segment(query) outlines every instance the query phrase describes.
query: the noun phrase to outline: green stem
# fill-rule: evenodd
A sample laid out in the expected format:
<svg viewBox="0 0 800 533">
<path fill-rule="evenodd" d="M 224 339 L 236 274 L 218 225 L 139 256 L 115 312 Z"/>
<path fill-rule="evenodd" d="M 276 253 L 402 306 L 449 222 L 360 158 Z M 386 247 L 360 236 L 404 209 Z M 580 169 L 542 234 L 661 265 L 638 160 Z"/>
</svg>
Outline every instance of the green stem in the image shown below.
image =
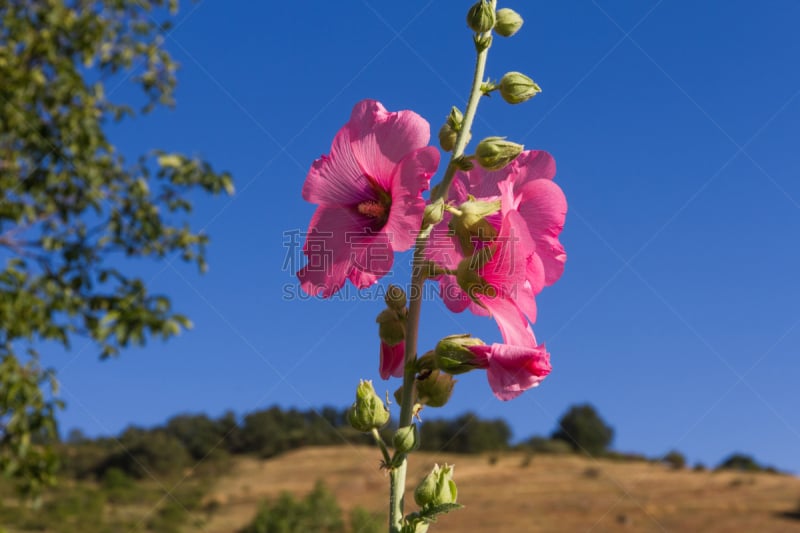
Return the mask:
<svg viewBox="0 0 800 533">
<path fill-rule="evenodd" d="M 490 46 L 478 53 L 472 83 L 472 87 L 462 123 L 448 166 L 442 180 L 432 192 L 431 203 L 446 196 L 455 174 L 458 169 L 457 160 L 462 157 L 470 138 L 470 131 L 473 124 L 479 101 L 483 94 L 481 88 L 485 72 L 486 61 Z M 492 8 L 495 8 L 496 0 L 491 0 Z M 483 36 L 491 35 L 491 32 L 486 32 Z"/>
<path fill-rule="evenodd" d="M 412 421 L 414 400 L 415 370 L 413 362 L 416 358 L 419 325 L 426 269 L 422 268 L 427 241 L 433 226 L 421 229 L 415 242 L 412 281 L 410 289 L 405 342 L 405 371 L 403 381 L 399 427 L 409 426 Z M 434 202 L 441 198 L 446 198 L 450 186 L 458 168 L 457 162 L 463 155 L 470 137 L 470 132 L 482 93 L 481 88 L 483 81 L 489 46 L 477 53 L 471 91 L 460 130 L 446 170 L 441 182 L 432 190 L 430 202 Z M 396 454 L 395 465 L 390 472 L 390 504 L 389 533 L 401 533 L 404 515 L 404 498 L 408 460 L 406 454 Z M 491 31 L 481 34 L 481 37 L 491 37 Z M 491 8 L 496 9 L 496 0 L 491 0 Z"/>
<path fill-rule="evenodd" d="M 392 459 L 388 449 L 378 430 L 373 428 L 371 433 L 376 443 L 380 449 L 384 458 L 384 462 L 387 466 L 391 464 Z"/>
</svg>

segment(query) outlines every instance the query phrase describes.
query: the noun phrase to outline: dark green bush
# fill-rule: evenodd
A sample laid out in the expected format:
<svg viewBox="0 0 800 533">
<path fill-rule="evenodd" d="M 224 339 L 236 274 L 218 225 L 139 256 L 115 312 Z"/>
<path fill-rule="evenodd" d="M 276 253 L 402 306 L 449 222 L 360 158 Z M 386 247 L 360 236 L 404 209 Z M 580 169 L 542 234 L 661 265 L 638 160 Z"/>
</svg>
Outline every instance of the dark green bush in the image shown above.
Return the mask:
<svg viewBox="0 0 800 533">
<path fill-rule="evenodd" d="M 662 458 L 662 462 L 668 465 L 672 468 L 677 470 L 682 469 L 686 466 L 686 459 L 683 454 L 676 450 L 673 450 L 668 453 Z"/>
<path fill-rule="evenodd" d="M 592 406 L 587 404 L 570 407 L 568 411 L 559 421 L 559 429 L 553 433 L 552 438 L 562 440 L 570 444 L 574 450 L 594 456 L 602 456 L 613 440 L 613 429 L 605 423 Z"/>
<path fill-rule="evenodd" d="M 318 482 L 313 490 L 302 500 L 297 500 L 290 494 L 284 493 L 275 502 L 264 502 L 253 521 L 239 532 L 244 533 L 344 533 L 344 523 L 342 517 L 342 512 L 335 498 L 322 483 Z"/>
<path fill-rule="evenodd" d="M 484 420 L 471 413 L 467 413 L 455 419 L 426 420 L 420 428 L 421 446 L 423 450 L 463 453 L 480 453 L 507 449 L 511 431 L 507 423 L 500 419 Z"/>
</svg>

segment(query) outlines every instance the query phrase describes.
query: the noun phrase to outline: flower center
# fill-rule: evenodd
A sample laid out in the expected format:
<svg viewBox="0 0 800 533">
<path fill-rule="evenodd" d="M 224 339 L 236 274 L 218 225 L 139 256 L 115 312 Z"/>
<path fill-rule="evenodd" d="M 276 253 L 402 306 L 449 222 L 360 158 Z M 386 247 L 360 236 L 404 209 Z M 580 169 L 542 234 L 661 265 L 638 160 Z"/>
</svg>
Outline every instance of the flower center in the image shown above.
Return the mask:
<svg viewBox="0 0 800 533">
<path fill-rule="evenodd" d="M 357 208 L 359 213 L 368 217 L 381 220 L 385 220 L 388 216 L 387 206 L 379 202 L 372 200 L 369 200 L 358 203 Z"/>
</svg>

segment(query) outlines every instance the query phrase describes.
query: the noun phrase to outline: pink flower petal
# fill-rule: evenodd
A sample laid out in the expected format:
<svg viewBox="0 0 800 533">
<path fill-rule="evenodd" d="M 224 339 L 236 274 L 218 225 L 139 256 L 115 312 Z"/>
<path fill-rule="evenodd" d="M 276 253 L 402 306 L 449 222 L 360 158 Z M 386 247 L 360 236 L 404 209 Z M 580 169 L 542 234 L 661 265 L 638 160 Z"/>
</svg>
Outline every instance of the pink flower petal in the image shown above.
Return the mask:
<svg viewBox="0 0 800 533">
<path fill-rule="evenodd" d="M 420 193 L 428 188 L 430 178 L 435 172 L 439 162 L 439 151 L 432 147 L 427 147 L 411 153 L 399 163 L 395 171 L 391 187 L 392 203 L 388 219 L 384 228 L 394 249 L 398 251 L 408 250 L 414 243 L 416 235 L 420 228 L 425 205 L 425 202 Z"/>
<path fill-rule="evenodd" d="M 428 122 L 412 111 L 388 112 L 379 102 L 372 100 L 364 100 L 355 105 L 348 124 L 353 152 L 362 169 L 373 177 L 386 190 L 391 189 L 391 180 L 395 167 L 408 153 L 426 146 L 430 139 L 430 128 Z"/>
<path fill-rule="evenodd" d="M 373 284 L 377 278 L 370 279 L 354 273 L 354 269 L 381 276 L 386 274 L 391 268 L 393 257 L 391 246 L 385 233 L 371 231 L 368 226 L 369 220 L 357 213 L 342 208 L 319 206 L 312 217 L 303 250 L 308 259 L 308 265 L 298 273 L 302 289 L 309 294 L 329 297 L 341 288 L 346 278 L 350 277 L 359 289 Z"/>
<path fill-rule="evenodd" d="M 363 201 L 372 199 L 374 194 L 364 173 L 357 161 L 352 148 L 349 129 L 345 127 L 337 133 L 332 144 L 330 155 L 323 155 L 313 163 L 302 189 L 302 196 L 306 201 L 317 204 L 346 206 L 355 205 Z"/>
<path fill-rule="evenodd" d="M 518 190 L 519 204 L 518 209 L 525 221 L 532 237 L 536 243 L 536 253 L 541 259 L 544 271 L 544 285 L 551 285 L 562 275 L 566 259 L 564 249 L 558 238 L 564 224 L 567 208 L 566 198 L 560 188 L 555 183 L 545 180 L 534 180 L 524 185 Z"/>
<path fill-rule="evenodd" d="M 403 377 L 404 373 L 404 364 L 405 342 L 401 342 L 393 346 L 381 341 L 380 348 L 380 357 L 379 372 L 382 379 L 387 380 L 390 376 L 397 377 Z"/>
<path fill-rule="evenodd" d="M 514 182 L 518 185 L 522 185 L 528 182 L 541 179 L 546 180 L 552 180 L 556 173 L 556 164 L 552 155 L 545 151 L 530 150 L 522 153 L 511 164 Z"/>
<path fill-rule="evenodd" d="M 455 313 L 459 313 L 463 311 L 473 303 L 468 296 L 461 288 L 458 284 L 454 276 L 447 275 L 440 278 L 440 295 L 446 306 L 449 310 Z"/>
<path fill-rule="evenodd" d="M 535 251 L 535 245 L 529 234 L 524 221 L 520 215 L 513 210 L 504 215 L 500 231 L 491 245 L 494 249 L 494 253 L 490 261 L 479 270 L 481 277 L 490 285 L 499 291 L 502 295 L 514 294 L 523 286 L 527 274 L 529 258 Z"/>
<path fill-rule="evenodd" d="M 535 343 L 535 337 L 528 321 L 521 310 L 512 299 L 501 297 L 491 298 L 481 294 L 478 299 L 489 311 L 497 324 L 505 343 L 515 345 L 525 345 L 530 343 L 530 339 L 533 338 Z"/>
<path fill-rule="evenodd" d="M 489 356 L 487 376 L 491 388 L 496 397 L 504 401 L 510 400 L 518 396 L 524 391 L 537 386 L 551 371 L 550 357 L 544 346 L 526 345 L 493 344 Z"/>
</svg>

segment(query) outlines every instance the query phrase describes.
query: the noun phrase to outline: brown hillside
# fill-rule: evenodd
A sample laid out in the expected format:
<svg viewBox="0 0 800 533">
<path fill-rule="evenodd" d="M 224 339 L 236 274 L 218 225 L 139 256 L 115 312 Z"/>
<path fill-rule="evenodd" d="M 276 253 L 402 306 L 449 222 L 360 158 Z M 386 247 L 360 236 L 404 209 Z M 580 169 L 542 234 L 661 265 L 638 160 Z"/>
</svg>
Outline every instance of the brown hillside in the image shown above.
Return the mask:
<svg viewBox="0 0 800 533">
<path fill-rule="evenodd" d="M 800 479 L 785 475 L 675 471 L 664 466 L 640 462 L 619 462 L 578 457 L 537 455 L 526 467 L 521 466 L 525 457 L 518 453 L 502 454 L 493 466 L 486 456 L 419 453 L 413 456 L 409 476 L 412 488 L 436 461 L 454 463 L 460 501 L 466 508 L 441 518 L 430 530 L 438 532 L 557 531 L 591 531 L 770 532 L 800 531 Z M 337 496 L 345 512 L 358 504 L 372 511 L 383 511 L 386 505 L 387 477 L 378 467 L 378 451 L 367 447 L 323 447 L 298 450 L 268 461 L 247 458 L 237 459 L 228 475 L 219 480 L 209 496 L 218 506 L 203 530 L 209 533 L 231 533 L 251 520 L 261 500 L 274 497 L 283 490 L 302 495 L 310 491 L 316 480 L 322 479 Z M 406 499 L 407 510 L 415 510 L 413 497 L 410 492 Z"/>
</svg>

